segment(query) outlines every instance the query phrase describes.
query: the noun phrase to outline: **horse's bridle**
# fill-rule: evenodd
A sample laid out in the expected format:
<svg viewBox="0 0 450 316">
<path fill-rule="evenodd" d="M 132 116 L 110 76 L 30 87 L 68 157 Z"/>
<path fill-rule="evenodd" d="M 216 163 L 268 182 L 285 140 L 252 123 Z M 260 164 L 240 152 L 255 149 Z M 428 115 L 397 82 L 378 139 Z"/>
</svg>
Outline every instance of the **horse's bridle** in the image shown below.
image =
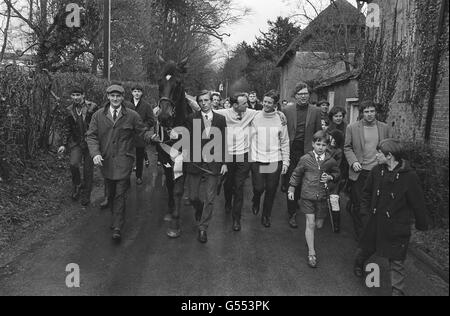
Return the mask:
<svg viewBox="0 0 450 316">
<path fill-rule="evenodd" d="M 164 138 L 165 132 L 169 133 L 172 128 L 163 126 L 158 118 L 156 122 L 156 129 L 161 138 L 161 142 L 162 144 L 167 143 L 171 141 L 170 138 L 166 140 Z M 176 109 L 174 101 L 167 97 L 161 97 L 158 102 L 157 108 L 161 109 L 161 102 L 164 101 L 169 102 L 172 108 L 172 111 L 170 116 L 172 119 L 175 115 L 175 113 Z"/>
</svg>

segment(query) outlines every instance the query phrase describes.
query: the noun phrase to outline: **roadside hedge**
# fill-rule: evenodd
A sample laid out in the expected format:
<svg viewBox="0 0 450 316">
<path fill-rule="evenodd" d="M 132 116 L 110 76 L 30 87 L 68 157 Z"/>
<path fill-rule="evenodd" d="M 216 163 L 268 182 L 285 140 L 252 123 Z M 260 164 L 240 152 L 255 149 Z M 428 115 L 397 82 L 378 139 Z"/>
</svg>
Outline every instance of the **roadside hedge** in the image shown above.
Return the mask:
<svg viewBox="0 0 450 316">
<path fill-rule="evenodd" d="M 431 220 L 434 227 L 444 228 L 448 228 L 449 210 L 449 153 L 437 155 L 431 146 L 421 143 L 406 143 L 406 159 L 409 160 L 412 166 L 416 171 L 422 183 L 425 196 L 426 205 Z"/>
<path fill-rule="evenodd" d="M 38 152 L 47 152 L 53 150 L 58 145 L 59 137 L 66 108 L 70 103 L 70 90 L 73 85 L 81 85 L 86 91 L 86 98 L 102 106 L 106 100 L 106 88 L 112 83 L 87 73 L 50 73 L 45 71 L 38 73 L 28 73 L 16 67 L 0 68 L 0 178 L 4 180 L 27 167 L 27 162 L 32 161 Z M 153 105 L 158 96 L 158 86 L 143 82 L 139 82 L 144 90 L 144 98 Z M 131 100 L 131 89 L 135 82 L 113 82 L 122 84 L 126 91 L 126 99 Z"/>
</svg>

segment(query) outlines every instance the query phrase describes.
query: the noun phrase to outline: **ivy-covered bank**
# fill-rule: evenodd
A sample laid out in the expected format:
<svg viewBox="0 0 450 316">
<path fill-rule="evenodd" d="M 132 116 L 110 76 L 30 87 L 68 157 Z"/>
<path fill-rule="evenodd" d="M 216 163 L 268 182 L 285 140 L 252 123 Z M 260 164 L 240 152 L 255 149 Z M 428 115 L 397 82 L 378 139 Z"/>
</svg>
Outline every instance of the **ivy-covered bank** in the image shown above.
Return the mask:
<svg viewBox="0 0 450 316">
<path fill-rule="evenodd" d="M 430 217 L 436 227 L 448 227 L 449 163 L 448 154 L 449 124 L 448 112 L 449 108 L 448 99 L 448 40 L 449 24 L 448 1 L 434 0 L 400 0 L 396 1 L 372 1 L 380 5 L 381 17 L 380 28 L 368 29 L 364 52 L 364 58 L 359 83 L 359 100 L 373 100 L 379 104 L 380 115 L 379 119 L 385 121 L 394 128 L 396 136 L 408 143 L 408 157 L 420 175 L 425 191 Z"/>
</svg>

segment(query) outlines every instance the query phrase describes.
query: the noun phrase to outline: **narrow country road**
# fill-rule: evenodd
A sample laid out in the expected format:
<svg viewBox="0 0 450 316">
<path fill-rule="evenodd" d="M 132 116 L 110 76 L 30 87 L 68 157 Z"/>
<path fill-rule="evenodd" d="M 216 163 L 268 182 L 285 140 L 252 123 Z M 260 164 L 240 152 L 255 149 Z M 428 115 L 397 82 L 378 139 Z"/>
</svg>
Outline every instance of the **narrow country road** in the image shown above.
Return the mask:
<svg viewBox="0 0 450 316">
<path fill-rule="evenodd" d="M 368 289 L 352 273 L 352 263 L 355 247 L 348 215 L 344 213 L 343 232 L 339 235 L 332 234 L 328 225 L 317 234 L 319 269 L 311 270 L 305 262 L 306 249 L 303 233 L 304 219 L 299 216 L 301 228 L 296 230 L 289 228 L 286 218 L 286 202 L 282 194 L 278 194 L 273 213 L 272 228 L 266 229 L 260 223 L 260 219 L 250 212 L 251 180 L 247 180 L 242 226 L 242 231 L 237 233 L 232 231 L 231 215 L 224 213 L 223 195 L 217 200 L 213 221 L 208 234 L 209 240 L 205 246 L 196 240 L 197 233 L 191 207 L 184 207 L 182 215 L 182 237 L 173 241 L 165 236 L 166 224 L 163 220 L 166 211 L 167 195 L 164 189 L 161 172 L 153 163 L 146 172 L 145 185 L 136 188 L 133 175 L 128 207 L 127 220 L 121 245 L 115 245 L 110 238 L 110 213 L 93 206 L 88 209 L 89 215 L 58 232 L 54 239 L 36 247 L 10 264 L 11 273 L 0 275 L 0 295 L 165 295 L 198 296 L 222 295 L 229 296 L 257 296 L 338 295 L 390 295 L 386 260 L 377 260 L 381 267 L 381 289 Z M 448 286 L 419 262 L 410 256 L 407 262 L 407 294 L 412 295 L 448 295 Z M 66 267 L 70 263 L 78 263 L 81 273 L 81 288 L 67 288 L 65 282 L 67 274 Z"/>
</svg>

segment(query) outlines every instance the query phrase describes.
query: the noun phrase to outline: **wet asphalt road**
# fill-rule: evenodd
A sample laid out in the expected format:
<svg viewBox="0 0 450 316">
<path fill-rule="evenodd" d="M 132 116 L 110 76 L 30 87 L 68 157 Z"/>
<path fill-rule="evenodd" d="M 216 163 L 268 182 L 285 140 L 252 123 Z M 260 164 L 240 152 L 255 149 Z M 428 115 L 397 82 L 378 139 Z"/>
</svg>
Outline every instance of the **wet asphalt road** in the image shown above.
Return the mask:
<svg viewBox="0 0 450 316">
<path fill-rule="evenodd" d="M 260 223 L 260 217 L 255 217 L 251 212 L 251 179 L 247 180 L 241 232 L 232 232 L 231 215 L 224 212 L 223 193 L 217 201 L 211 226 L 208 233 L 209 242 L 205 245 L 198 243 L 193 210 L 185 205 L 182 214 L 182 236 L 174 241 L 165 236 L 167 224 L 163 220 L 166 211 L 167 199 L 161 172 L 153 162 L 151 167 L 145 171 L 145 185 L 136 188 L 133 175 L 122 244 L 117 245 L 112 242 L 109 229 L 110 219 L 109 211 L 101 211 L 94 205 L 87 210 L 89 214 L 58 232 L 52 240 L 39 244 L 10 264 L 13 274 L 0 274 L 0 295 L 159 295 L 208 296 L 212 295 L 241 296 L 356 295 L 361 296 L 390 295 L 387 262 L 381 259 L 374 260 L 381 265 L 381 288 L 369 289 L 352 274 L 352 261 L 356 245 L 352 237 L 350 222 L 347 214 L 343 213 L 343 232 L 338 235 L 332 234 L 328 225 L 317 233 L 317 245 L 319 268 L 314 270 L 307 266 L 305 258 L 307 252 L 304 237 L 304 219 L 299 216 L 300 229 L 290 229 L 287 223 L 286 202 L 281 192 L 277 196 L 272 217 L 272 228 L 266 229 Z M 448 295 L 448 285 L 431 272 L 420 262 L 410 256 L 407 262 L 407 294 L 412 295 Z M 66 266 L 71 262 L 80 266 L 81 287 L 77 288 L 66 288 Z"/>
</svg>

